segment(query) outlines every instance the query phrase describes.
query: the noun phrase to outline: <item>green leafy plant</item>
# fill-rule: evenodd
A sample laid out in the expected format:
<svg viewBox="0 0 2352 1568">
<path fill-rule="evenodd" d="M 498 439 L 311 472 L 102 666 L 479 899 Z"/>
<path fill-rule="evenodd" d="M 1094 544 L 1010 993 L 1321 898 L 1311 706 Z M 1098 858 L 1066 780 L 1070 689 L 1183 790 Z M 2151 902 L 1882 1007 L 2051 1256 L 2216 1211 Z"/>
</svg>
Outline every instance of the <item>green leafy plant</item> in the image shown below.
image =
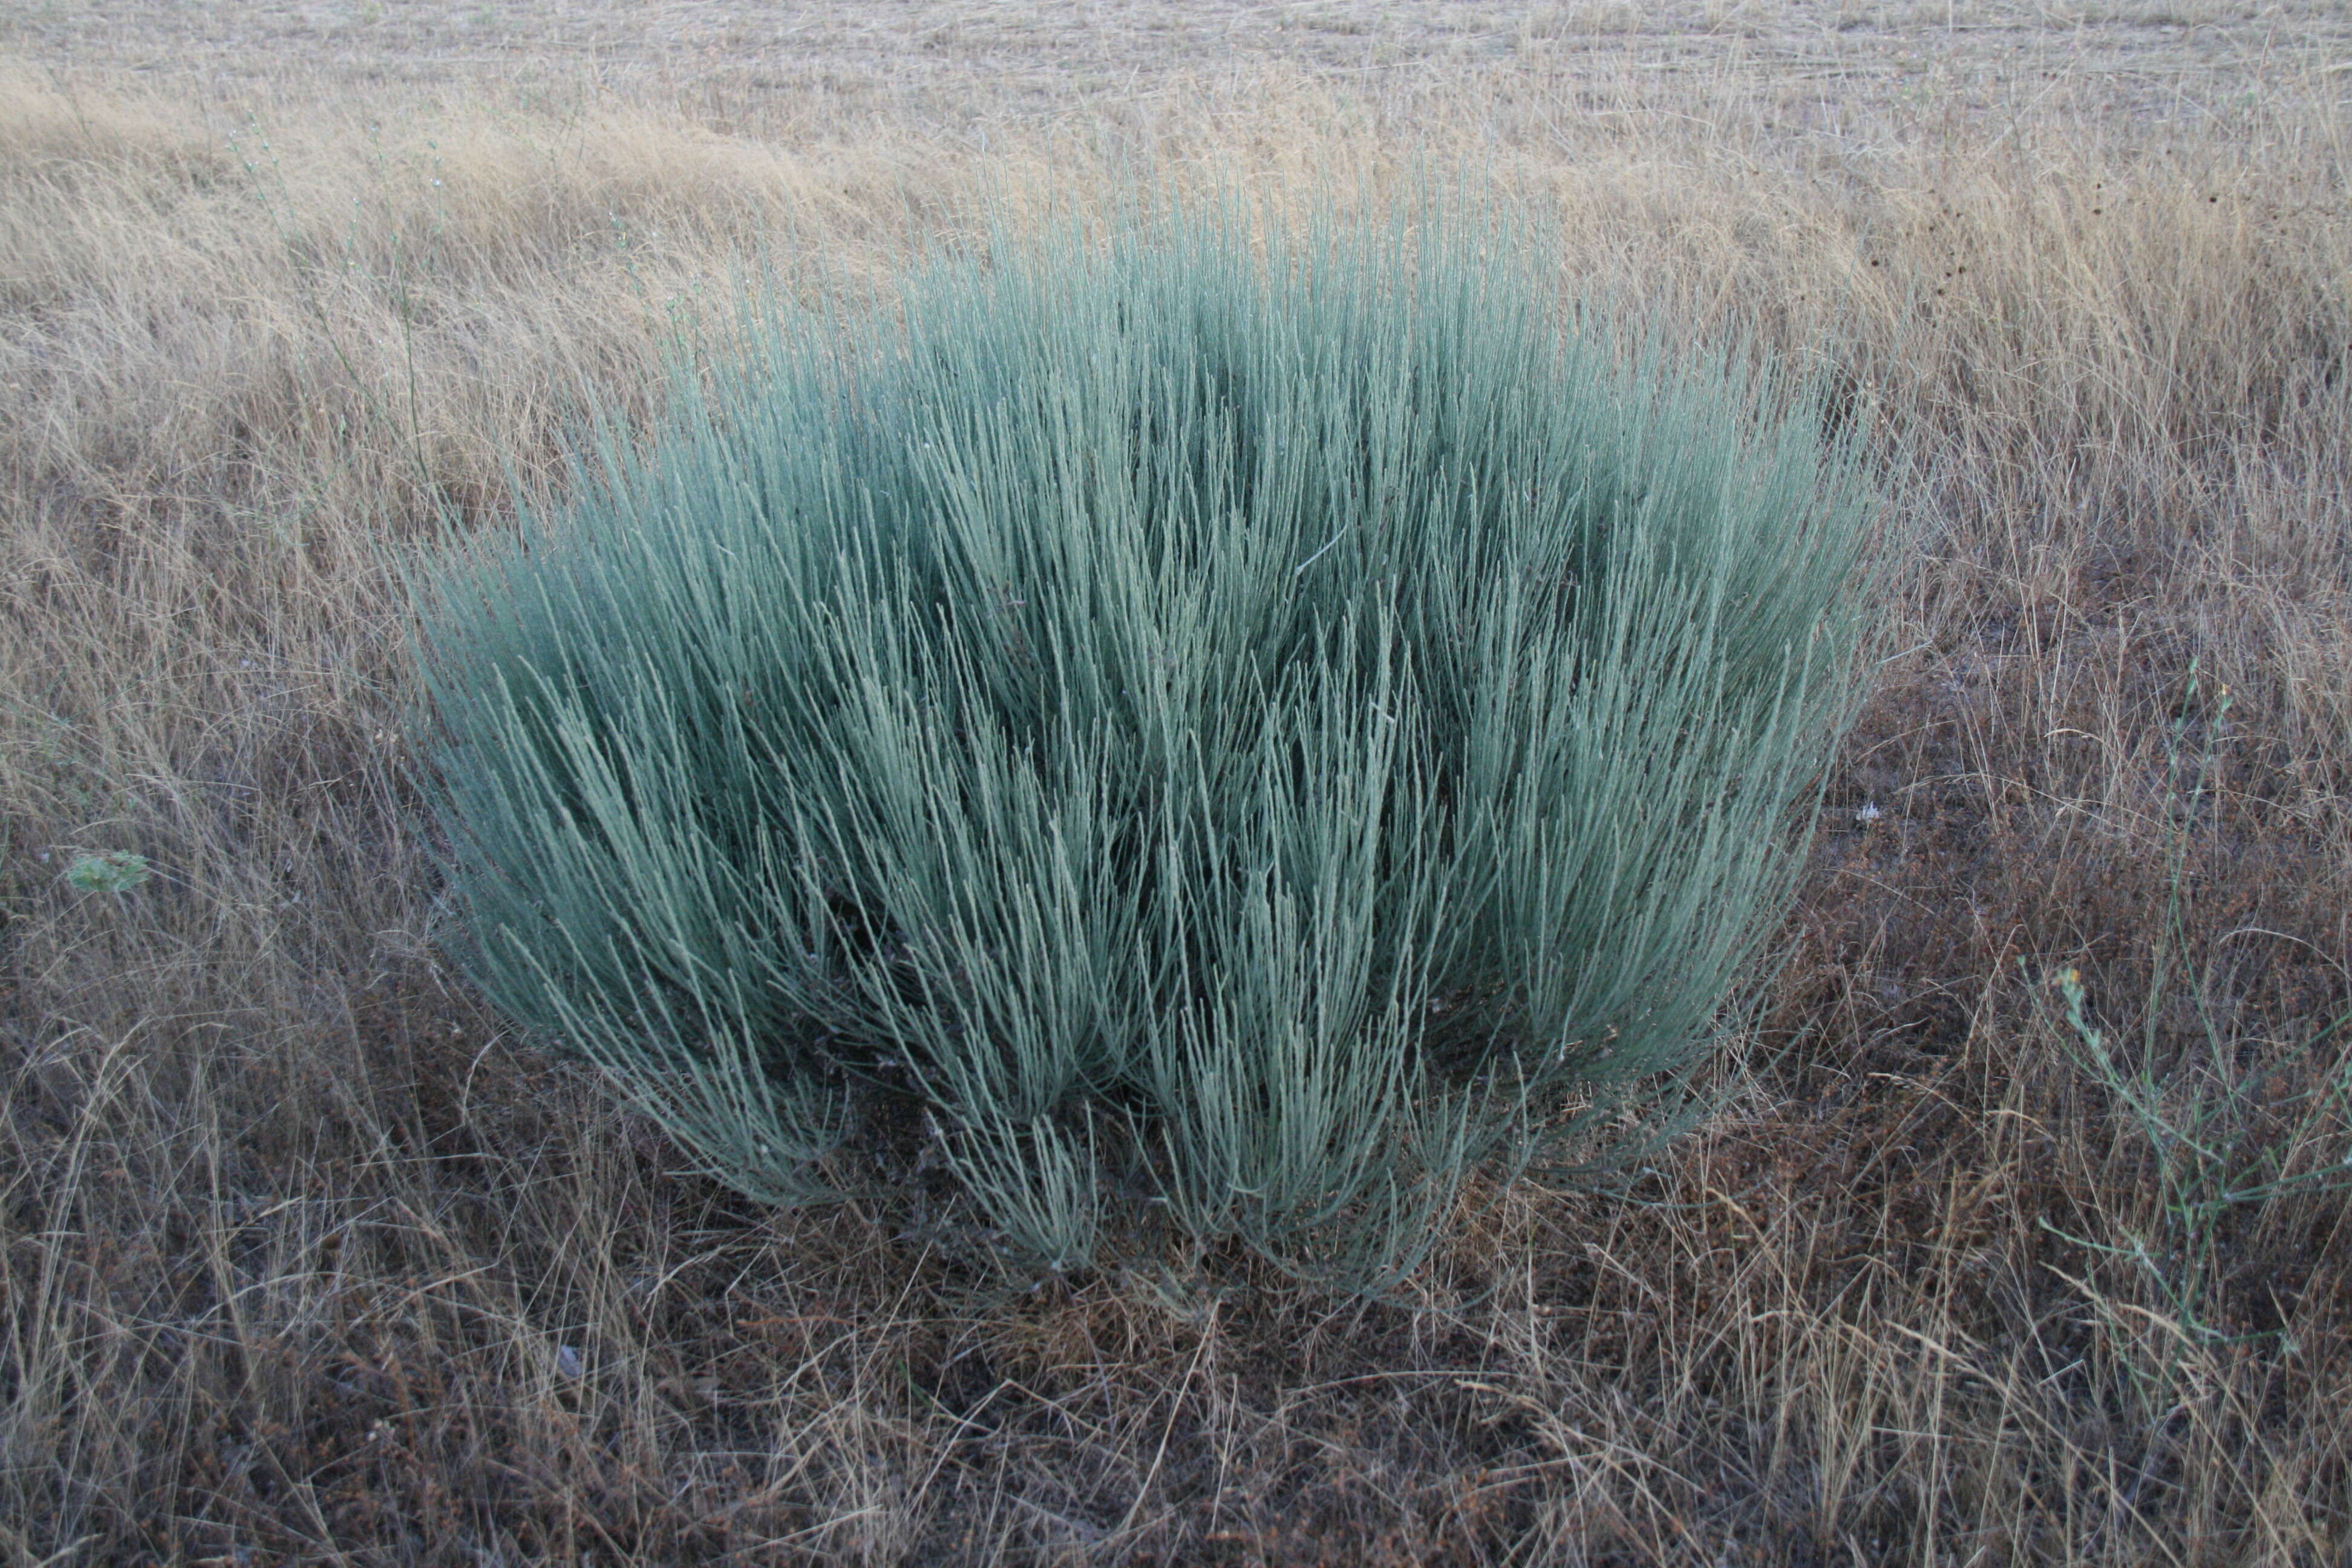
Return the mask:
<svg viewBox="0 0 2352 1568">
<path fill-rule="evenodd" d="M 1198 1238 L 1236 1237 L 1303 1277 L 1366 1288 L 1414 1266 L 1474 1171 L 1607 1172 L 1672 1130 L 1769 924 L 1783 907 L 1822 760 L 1852 703 L 1857 621 L 1852 588 L 1872 508 L 1856 464 L 1793 389 L 1714 361 L 1569 331 L 1525 244 L 1488 219 L 1270 229 L 1234 209 L 1187 209 L 1024 241 L 1002 235 L 911 279 L 897 309 L 857 321 L 771 314 L 732 364 L 680 382 L 671 423 L 646 446 L 605 438 L 583 454 L 570 510 L 446 559 L 425 584 L 423 650 L 471 973 L 509 1016 L 599 1066 L 716 1176 L 765 1200 L 819 1202 L 852 1178 L 839 1146 L 895 1103 L 1010 1246 L 1053 1267 L 1080 1266 L 1157 1215 Z"/>
<path fill-rule="evenodd" d="M 151 878 L 151 867 L 145 857 L 125 851 L 115 851 L 78 858 L 68 868 L 66 874 L 68 884 L 82 891 L 121 894 L 139 888 Z"/>
</svg>

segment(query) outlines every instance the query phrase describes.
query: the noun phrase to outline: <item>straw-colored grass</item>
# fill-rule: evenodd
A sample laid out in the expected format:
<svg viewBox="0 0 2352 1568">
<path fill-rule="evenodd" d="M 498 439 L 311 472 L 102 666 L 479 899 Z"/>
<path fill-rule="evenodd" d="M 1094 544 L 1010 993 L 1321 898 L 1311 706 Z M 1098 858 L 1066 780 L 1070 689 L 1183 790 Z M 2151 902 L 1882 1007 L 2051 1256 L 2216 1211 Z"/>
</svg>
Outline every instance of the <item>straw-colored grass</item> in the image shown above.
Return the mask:
<svg viewBox="0 0 2352 1568">
<path fill-rule="evenodd" d="M 815 7 L 806 31 L 719 39 L 576 6 L 543 49 L 427 5 L 331 11 L 315 68 L 266 53 L 294 10 L 152 7 L 152 29 L 32 10 L 0 31 L 23 63 L 0 95 L 0 1557 L 37 1562 L 1458 1562 L 2336 1563 L 2352 1549 L 2352 1310 L 2344 1200 L 2326 1181 L 2265 1197 L 2263 1173 L 2319 1173 L 2352 1150 L 2345 1108 L 2294 1098 L 2339 1070 L 2352 976 L 2352 244 L 2346 29 L 2329 7 L 1556 8 L 1355 6 L 1205 7 L 1154 44 L 1147 8 L 1105 5 L 1012 29 L 1001 7 Z M 853 1208 L 786 1217 L 670 1173 L 678 1156 L 583 1078 L 503 1033 L 439 956 L 447 928 L 404 730 L 415 697 L 392 542 L 422 538 L 439 508 L 495 527 L 512 483 L 554 486 L 561 432 L 592 405 L 645 413 L 664 357 L 761 272 L 804 291 L 883 288 L 907 256 L 998 204 L 1086 205 L 1142 173 L 1291 195 L 1380 188 L 1461 163 L 1541 216 L 1566 267 L 1673 330 L 1835 354 L 1885 458 L 1890 527 L 1915 554 L 1866 714 L 1843 756 L 1766 1016 L 1722 1111 L 1621 1198 L 1521 1189 L 1483 1212 L 1394 1300 L 1334 1306 L 1227 1258 L 1003 1294 L 957 1263 L 939 1231 Z M 2050 982 L 2073 965 L 2119 1073 L 2146 1072 L 2175 1122 L 2206 1114 L 2210 1163 L 2146 1131 Z M 142 887 L 85 891 L 66 872 L 110 850 L 147 858 Z"/>
</svg>

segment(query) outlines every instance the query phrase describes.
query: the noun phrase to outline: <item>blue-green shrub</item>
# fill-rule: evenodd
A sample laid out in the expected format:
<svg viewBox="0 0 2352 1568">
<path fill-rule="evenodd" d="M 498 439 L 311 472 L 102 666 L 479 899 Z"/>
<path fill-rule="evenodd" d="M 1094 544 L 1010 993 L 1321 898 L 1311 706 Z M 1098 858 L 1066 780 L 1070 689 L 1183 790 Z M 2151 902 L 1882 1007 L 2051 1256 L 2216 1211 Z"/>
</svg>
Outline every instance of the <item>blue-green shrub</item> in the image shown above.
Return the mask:
<svg viewBox="0 0 2352 1568">
<path fill-rule="evenodd" d="M 1472 1171 L 1607 1162 L 1720 1036 L 1727 1005 L 1785 899 L 1815 779 L 1850 703 L 1864 489 L 1803 404 L 1748 374 L 1570 332 L 1523 243 L 1485 220 L 1266 232 L 1234 211 L 1189 208 L 1094 235 L 996 240 L 916 277 L 896 307 L 862 320 L 770 319 L 731 366 L 695 382 L 651 444 L 596 446 L 563 512 L 449 557 L 428 584 L 423 645 L 471 972 L 514 1020 L 598 1065 L 719 1180 L 774 1202 L 818 1201 L 852 1177 L 838 1147 L 877 1108 L 920 1105 L 941 1156 L 1004 1239 L 1054 1265 L 1079 1264 L 1158 1208 L 1197 1237 L 1237 1237 L 1298 1273 L 1360 1284 L 1412 1266 Z"/>
</svg>

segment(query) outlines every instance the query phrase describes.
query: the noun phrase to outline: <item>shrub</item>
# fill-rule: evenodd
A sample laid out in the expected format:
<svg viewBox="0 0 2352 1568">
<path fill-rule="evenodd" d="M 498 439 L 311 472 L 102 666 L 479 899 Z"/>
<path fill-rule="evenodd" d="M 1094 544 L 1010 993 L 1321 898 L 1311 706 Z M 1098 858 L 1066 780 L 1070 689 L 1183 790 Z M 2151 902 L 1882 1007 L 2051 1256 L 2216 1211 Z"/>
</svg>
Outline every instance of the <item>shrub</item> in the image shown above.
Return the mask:
<svg viewBox="0 0 2352 1568">
<path fill-rule="evenodd" d="M 1004 1240 L 1054 1267 L 1078 1265 L 1160 1212 L 1196 1237 L 1234 1237 L 1299 1274 L 1361 1287 L 1410 1268 L 1475 1170 L 1604 1169 L 1667 1122 L 1786 894 L 1821 763 L 1851 702 L 1856 563 L 1869 508 L 1850 455 L 1824 444 L 1803 398 L 1729 367 L 1569 332 L 1523 242 L 1486 219 L 1266 231 L 1236 211 L 1184 209 L 1096 235 L 993 239 L 922 272 L 893 309 L 854 321 L 768 316 L 731 367 L 681 384 L 676 415 L 649 444 L 596 443 L 563 513 L 446 560 L 428 584 L 423 645 L 469 969 L 506 1014 L 598 1066 L 716 1177 L 766 1201 L 820 1201 L 862 1169 L 840 1146 L 888 1106 L 917 1107 L 943 1162 Z"/>
</svg>

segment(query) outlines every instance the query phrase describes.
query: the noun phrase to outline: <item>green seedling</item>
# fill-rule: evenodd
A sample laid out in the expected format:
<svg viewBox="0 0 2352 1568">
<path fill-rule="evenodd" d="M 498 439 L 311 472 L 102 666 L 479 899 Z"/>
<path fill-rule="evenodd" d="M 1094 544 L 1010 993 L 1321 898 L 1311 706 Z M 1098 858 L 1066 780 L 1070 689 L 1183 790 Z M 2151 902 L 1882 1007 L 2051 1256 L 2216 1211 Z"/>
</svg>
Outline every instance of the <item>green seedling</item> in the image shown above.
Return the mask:
<svg viewBox="0 0 2352 1568">
<path fill-rule="evenodd" d="M 70 885 L 82 891 L 123 894 L 142 886 L 151 877 L 150 863 L 144 857 L 126 851 L 113 851 L 77 858 L 65 874 Z"/>
</svg>

